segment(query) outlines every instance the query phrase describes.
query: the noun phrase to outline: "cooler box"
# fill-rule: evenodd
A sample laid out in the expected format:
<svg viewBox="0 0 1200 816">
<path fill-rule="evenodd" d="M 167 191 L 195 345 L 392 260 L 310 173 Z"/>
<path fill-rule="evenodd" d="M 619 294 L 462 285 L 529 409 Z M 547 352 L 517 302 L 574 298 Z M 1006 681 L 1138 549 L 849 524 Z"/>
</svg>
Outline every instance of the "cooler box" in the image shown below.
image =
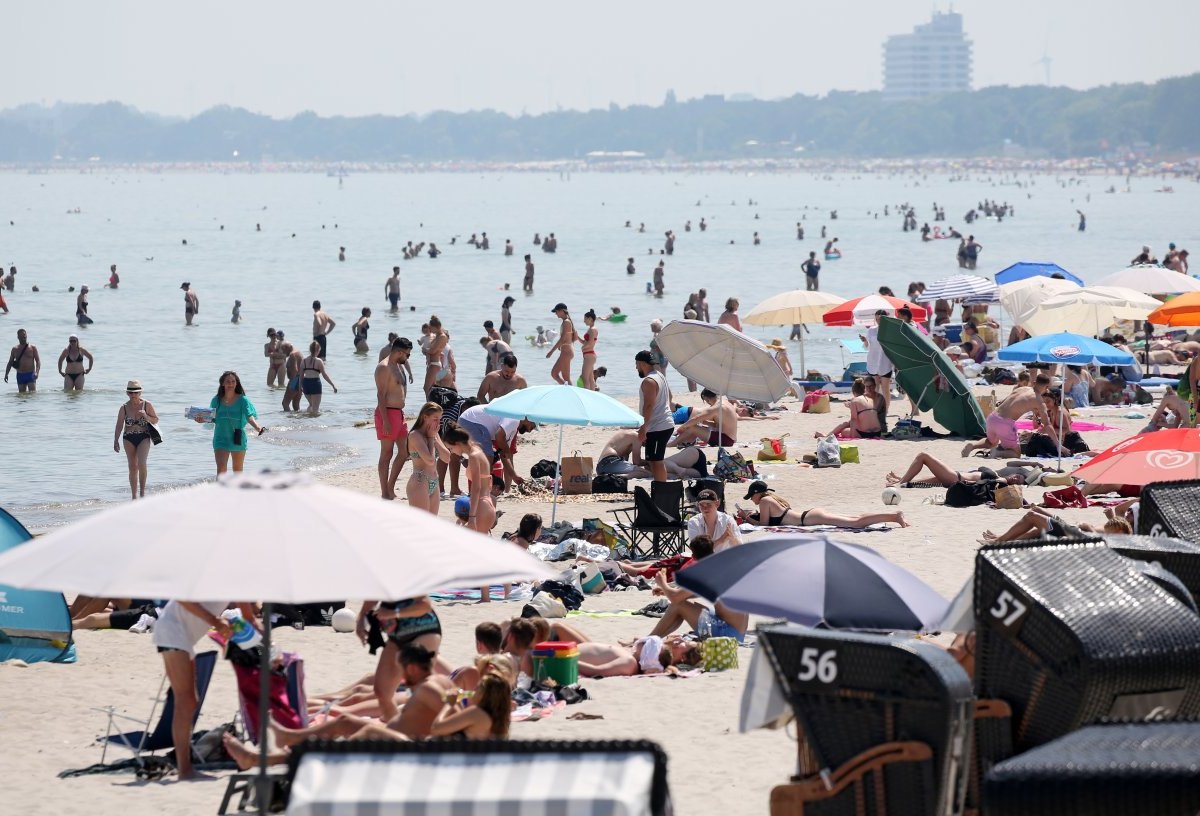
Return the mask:
<svg viewBox="0 0 1200 816">
<path fill-rule="evenodd" d="M 578 653 L 577 644 L 570 642 L 543 642 L 535 645 L 532 657 L 535 682 L 550 679 L 562 686 L 577 684 L 578 680 Z"/>
</svg>

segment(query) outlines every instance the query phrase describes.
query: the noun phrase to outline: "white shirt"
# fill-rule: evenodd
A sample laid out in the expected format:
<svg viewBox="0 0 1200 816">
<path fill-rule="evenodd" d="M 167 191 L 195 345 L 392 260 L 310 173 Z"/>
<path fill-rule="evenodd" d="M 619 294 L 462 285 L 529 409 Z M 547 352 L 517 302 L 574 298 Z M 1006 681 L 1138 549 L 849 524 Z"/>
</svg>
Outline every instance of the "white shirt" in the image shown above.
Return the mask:
<svg viewBox="0 0 1200 816">
<path fill-rule="evenodd" d="M 872 326 L 867 331 L 867 359 L 866 363 L 868 372 L 873 375 L 890 375 L 894 369 L 890 360 L 886 355 L 883 348 L 878 341 L 878 326 Z"/>
<path fill-rule="evenodd" d="M 509 443 L 515 438 L 520 420 L 502 417 L 486 412 L 483 405 L 477 405 L 461 413 L 459 418 L 464 421 L 471 422 L 487 429 L 490 438 L 494 439 L 498 429 L 504 429 L 506 439 Z"/>
<path fill-rule="evenodd" d="M 714 553 L 742 544 L 738 526 L 734 518 L 726 513 L 717 511 L 713 534 L 709 534 L 706 522 L 702 514 L 695 515 L 688 521 L 688 537 L 689 541 L 701 535 L 710 535 L 714 542 Z M 732 533 L 733 541 L 720 541 L 728 533 Z"/>
<path fill-rule="evenodd" d="M 210 627 L 208 622 L 185 609 L 179 602 L 172 600 L 167 603 L 155 623 L 152 635 L 152 643 L 158 647 L 183 650 L 194 657 L 196 643 L 206 634 Z M 218 616 L 229 606 L 229 602 L 210 602 L 199 604 L 214 616 Z"/>
</svg>

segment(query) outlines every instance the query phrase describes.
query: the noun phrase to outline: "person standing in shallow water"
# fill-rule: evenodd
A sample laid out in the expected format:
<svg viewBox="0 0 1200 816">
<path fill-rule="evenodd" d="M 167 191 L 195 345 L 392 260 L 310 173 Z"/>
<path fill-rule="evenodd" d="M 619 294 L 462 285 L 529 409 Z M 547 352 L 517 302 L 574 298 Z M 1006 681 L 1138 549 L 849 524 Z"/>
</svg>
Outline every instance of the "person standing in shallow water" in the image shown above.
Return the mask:
<svg viewBox="0 0 1200 816">
<path fill-rule="evenodd" d="M 398 306 L 401 294 L 400 287 L 400 266 L 393 266 L 392 275 L 385 283 L 385 295 L 390 304 L 390 312 L 394 313 L 398 312 Z"/>
<path fill-rule="evenodd" d="M 571 362 L 574 356 L 573 344 L 576 338 L 573 322 L 569 314 L 566 304 L 560 302 L 551 310 L 562 322 L 557 340 L 546 355 L 547 360 L 557 351 L 559 355 L 551 370 L 551 376 L 557 384 L 573 384 L 570 372 Z"/>
<path fill-rule="evenodd" d="M 147 426 L 158 423 L 158 417 L 152 404 L 142 398 L 142 386 L 139 380 L 130 380 L 127 385 L 127 402 L 119 408 L 114 435 L 114 452 L 120 452 L 122 446 L 127 457 L 129 486 L 132 500 L 144 498 L 148 472 L 148 456 L 153 444 Z"/>
<path fill-rule="evenodd" d="M 23 327 L 17 331 L 18 344 L 11 349 L 4 376 L 4 382 L 8 383 L 10 370 L 15 370 L 18 393 L 32 393 L 36 391 L 36 382 L 40 374 L 41 362 L 37 347 L 28 342 L 28 333 Z"/>
<path fill-rule="evenodd" d="M 248 446 L 245 427 L 248 423 L 260 436 L 268 430 L 258 422 L 256 409 L 245 393 L 239 377 L 234 371 L 226 371 L 220 376 L 217 395 L 209 402 L 213 413 L 214 434 L 213 439 L 214 455 L 218 477 L 226 472 L 231 459 L 234 473 L 242 472 Z M 197 417 L 196 422 L 203 423 L 203 418 Z"/>
<path fill-rule="evenodd" d="M 531 260 L 531 255 L 527 254 L 524 256 L 525 268 L 523 283 L 523 290 L 527 292 L 532 292 L 534 283 L 534 265 Z"/>
<path fill-rule="evenodd" d="M 78 336 L 73 334 L 69 336 L 68 345 L 60 355 L 57 365 L 59 373 L 64 378 L 64 391 L 83 391 L 86 376 L 91 370 L 94 364 L 94 357 L 86 348 L 82 347 Z M 85 357 L 88 362 L 85 370 L 83 363 Z"/>
<path fill-rule="evenodd" d="M 185 293 L 185 324 L 189 326 L 193 325 L 193 320 L 198 311 L 199 301 L 196 293 L 189 282 L 183 282 L 180 287 Z"/>
</svg>

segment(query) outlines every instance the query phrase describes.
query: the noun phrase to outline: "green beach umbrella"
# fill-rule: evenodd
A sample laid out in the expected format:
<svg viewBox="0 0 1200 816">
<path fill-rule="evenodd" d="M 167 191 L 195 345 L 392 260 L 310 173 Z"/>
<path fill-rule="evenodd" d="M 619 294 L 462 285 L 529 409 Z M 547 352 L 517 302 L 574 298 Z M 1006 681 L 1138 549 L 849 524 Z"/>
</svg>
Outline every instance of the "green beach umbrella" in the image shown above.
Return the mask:
<svg viewBox="0 0 1200 816">
<path fill-rule="evenodd" d="M 898 319 L 884 316 L 880 318 L 878 341 L 895 369 L 895 378 L 922 411 L 931 411 L 936 421 L 947 429 L 966 437 L 976 438 L 985 435 L 985 418 L 968 384 L 962 374 L 940 349 L 917 328 Z"/>
</svg>

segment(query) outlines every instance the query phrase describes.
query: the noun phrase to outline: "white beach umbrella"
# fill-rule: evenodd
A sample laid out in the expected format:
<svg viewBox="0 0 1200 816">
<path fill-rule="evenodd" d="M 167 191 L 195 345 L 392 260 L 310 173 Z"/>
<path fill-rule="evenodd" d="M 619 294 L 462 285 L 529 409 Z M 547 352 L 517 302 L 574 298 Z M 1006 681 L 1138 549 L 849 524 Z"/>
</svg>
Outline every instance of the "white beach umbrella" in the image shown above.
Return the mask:
<svg viewBox="0 0 1200 816">
<path fill-rule="evenodd" d="M 556 574 L 517 546 L 485 536 L 413 508 L 322 484 L 302 473 L 238 475 L 115 507 L 0 554 L 0 576 L 7 585 L 103 597 L 167 598 L 200 602 L 265 600 L 259 709 L 261 722 L 268 722 L 271 602 L 303 603 L 350 598 L 400 600 L 455 586 L 482 586 L 529 578 L 552 578 Z M 259 802 L 267 802 L 266 740 L 260 740 Z"/>
<path fill-rule="evenodd" d="M 1059 294 L 1070 291 L 1078 291 L 1081 287 L 1069 280 L 1040 276 L 1032 276 L 999 285 L 999 296 L 1001 304 L 1017 325 L 1022 325 L 1022 318 L 1027 316 L 1044 301 Z"/>
<path fill-rule="evenodd" d="M 743 323 L 760 326 L 786 326 L 811 323 L 820 323 L 825 312 L 834 306 L 844 303 L 846 299 L 828 292 L 797 289 L 775 295 L 763 301 L 750 310 L 742 319 Z M 802 372 L 806 370 L 804 332 L 800 334 L 800 368 Z"/>
<path fill-rule="evenodd" d="M 1143 320 L 1152 311 L 1162 305 L 1161 301 L 1129 288 L 1095 286 L 1062 293 L 1044 301 L 1018 321 L 1031 335 L 1067 332 L 1088 336 L 1097 335 L 1120 320 Z"/>
<path fill-rule="evenodd" d="M 1189 292 L 1200 291 L 1200 280 L 1159 265 L 1151 264 L 1142 264 L 1129 267 L 1109 275 L 1096 282 L 1096 286 L 1122 287 L 1149 294 L 1180 294 Z"/>
</svg>

